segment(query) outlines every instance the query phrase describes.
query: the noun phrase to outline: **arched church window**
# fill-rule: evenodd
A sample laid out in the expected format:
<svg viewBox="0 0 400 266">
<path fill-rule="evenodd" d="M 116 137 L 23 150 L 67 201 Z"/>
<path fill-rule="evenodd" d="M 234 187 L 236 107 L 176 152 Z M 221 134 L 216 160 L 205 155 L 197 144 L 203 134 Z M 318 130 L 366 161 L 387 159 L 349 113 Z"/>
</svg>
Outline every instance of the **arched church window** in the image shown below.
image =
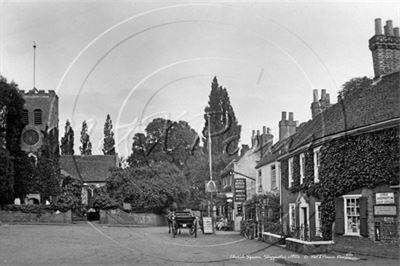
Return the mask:
<svg viewBox="0 0 400 266">
<path fill-rule="evenodd" d="M 42 124 L 42 110 L 38 109 L 35 109 L 34 112 L 34 123 L 35 125 L 39 125 Z"/>
<path fill-rule="evenodd" d="M 22 123 L 25 125 L 29 124 L 29 111 L 25 109 L 24 108 L 22 115 Z"/>
</svg>

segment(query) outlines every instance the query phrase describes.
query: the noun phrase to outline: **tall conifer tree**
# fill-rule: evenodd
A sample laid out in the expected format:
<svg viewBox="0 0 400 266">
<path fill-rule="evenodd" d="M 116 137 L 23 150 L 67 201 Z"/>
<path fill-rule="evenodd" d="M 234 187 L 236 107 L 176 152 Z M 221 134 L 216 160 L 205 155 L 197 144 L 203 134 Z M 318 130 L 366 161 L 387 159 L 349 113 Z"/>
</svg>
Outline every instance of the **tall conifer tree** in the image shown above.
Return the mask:
<svg viewBox="0 0 400 266">
<path fill-rule="evenodd" d="M 104 134 L 103 151 L 104 155 L 115 155 L 115 146 L 114 133 L 112 130 L 112 121 L 109 114 L 108 113 L 104 126 Z"/>
<path fill-rule="evenodd" d="M 88 133 L 88 129 L 86 121 L 83 121 L 82 125 L 81 136 L 81 144 L 82 146 L 80 148 L 81 155 L 91 155 L 92 153 L 92 145 L 90 141 L 90 138 Z"/>
<path fill-rule="evenodd" d="M 205 109 L 205 113 L 204 117 L 205 121 L 205 125 L 203 131 L 203 137 L 204 149 L 208 152 L 208 143 L 209 139 L 208 126 L 208 113 L 210 116 L 211 125 L 210 126 L 212 137 L 212 154 L 216 156 L 223 155 L 223 157 L 227 158 L 234 155 L 238 147 L 238 143 L 240 139 L 241 127 L 238 123 L 233 109 L 231 105 L 227 89 L 219 85 L 216 77 L 215 76 L 212 82 L 208 105 Z"/>
</svg>

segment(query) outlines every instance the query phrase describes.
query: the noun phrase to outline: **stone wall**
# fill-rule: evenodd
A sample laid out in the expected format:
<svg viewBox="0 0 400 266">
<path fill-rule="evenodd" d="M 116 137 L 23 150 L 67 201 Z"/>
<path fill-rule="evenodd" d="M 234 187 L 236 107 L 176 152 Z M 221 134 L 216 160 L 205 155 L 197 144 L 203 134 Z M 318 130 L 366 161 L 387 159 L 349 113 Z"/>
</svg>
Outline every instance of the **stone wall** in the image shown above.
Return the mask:
<svg viewBox="0 0 400 266">
<path fill-rule="evenodd" d="M 159 226 L 163 226 L 168 225 L 167 220 L 165 216 L 151 213 L 128 213 L 118 209 L 114 210 L 100 210 L 100 224 L 108 224 L 131 225 L 138 225 Z"/>
<path fill-rule="evenodd" d="M 19 211 L 0 211 L 0 222 L 3 223 L 72 223 L 71 212 L 72 211 L 68 211 L 64 213 L 60 212 L 50 211 L 43 211 L 40 213 L 26 213 Z"/>
</svg>

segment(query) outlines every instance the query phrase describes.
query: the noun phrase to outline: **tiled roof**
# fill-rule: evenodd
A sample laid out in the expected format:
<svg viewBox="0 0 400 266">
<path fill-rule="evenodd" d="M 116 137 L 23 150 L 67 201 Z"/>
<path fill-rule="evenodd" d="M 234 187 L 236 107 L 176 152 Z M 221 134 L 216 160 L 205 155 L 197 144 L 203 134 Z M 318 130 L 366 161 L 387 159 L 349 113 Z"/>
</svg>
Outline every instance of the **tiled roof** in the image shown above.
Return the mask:
<svg viewBox="0 0 400 266">
<path fill-rule="evenodd" d="M 109 169 L 117 166 L 117 156 L 115 155 L 61 155 L 60 160 L 60 166 L 62 173 L 68 174 L 75 178 L 82 178 L 83 182 L 104 182 L 108 178 L 110 174 Z"/>
<path fill-rule="evenodd" d="M 255 168 L 257 169 L 269 163 L 274 161 L 281 155 L 287 152 L 287 145 L 292 139 L 291 135 L 290 137 L 283 139 L 274 144 L 271 148 L 271 151 L 266 153 L 257 164 Z"/>
<path fill-rule="evenodd" d="M 317 116 L 312 120 L 308 121 L 301 129 L 292 136 L 293 141 L 290 146 L 290 150 L 295 149 L 313 140 L 326 136 L 373 124 L 387 120 L 400 117 L 400 72 L 395 72 L 384 77 L 373 86 L 361 90 L 346 98 L 341 102 L 335 104 Z"/>
</svg>

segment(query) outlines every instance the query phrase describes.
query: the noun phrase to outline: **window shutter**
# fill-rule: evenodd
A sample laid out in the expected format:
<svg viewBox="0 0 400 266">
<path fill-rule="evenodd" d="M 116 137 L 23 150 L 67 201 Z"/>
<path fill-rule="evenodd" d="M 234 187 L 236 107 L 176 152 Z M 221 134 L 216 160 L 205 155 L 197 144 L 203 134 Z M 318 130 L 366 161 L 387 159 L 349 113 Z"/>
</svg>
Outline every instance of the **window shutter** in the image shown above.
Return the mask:
<svg viewBox="0 0 400 266">
<path fill-rule="evenodd" d="M 340 197 L 335 199 L 335 233 L 340 235 L 344 234 L 344 199 Z"/>
<path fill-rule="evenodd" d="M 365 197 L 361 197 L 360 200 L 360 234 L 365 237 L 368 237 L 368 230 L 367 207 L 367 198 Z"/>
</svg>

